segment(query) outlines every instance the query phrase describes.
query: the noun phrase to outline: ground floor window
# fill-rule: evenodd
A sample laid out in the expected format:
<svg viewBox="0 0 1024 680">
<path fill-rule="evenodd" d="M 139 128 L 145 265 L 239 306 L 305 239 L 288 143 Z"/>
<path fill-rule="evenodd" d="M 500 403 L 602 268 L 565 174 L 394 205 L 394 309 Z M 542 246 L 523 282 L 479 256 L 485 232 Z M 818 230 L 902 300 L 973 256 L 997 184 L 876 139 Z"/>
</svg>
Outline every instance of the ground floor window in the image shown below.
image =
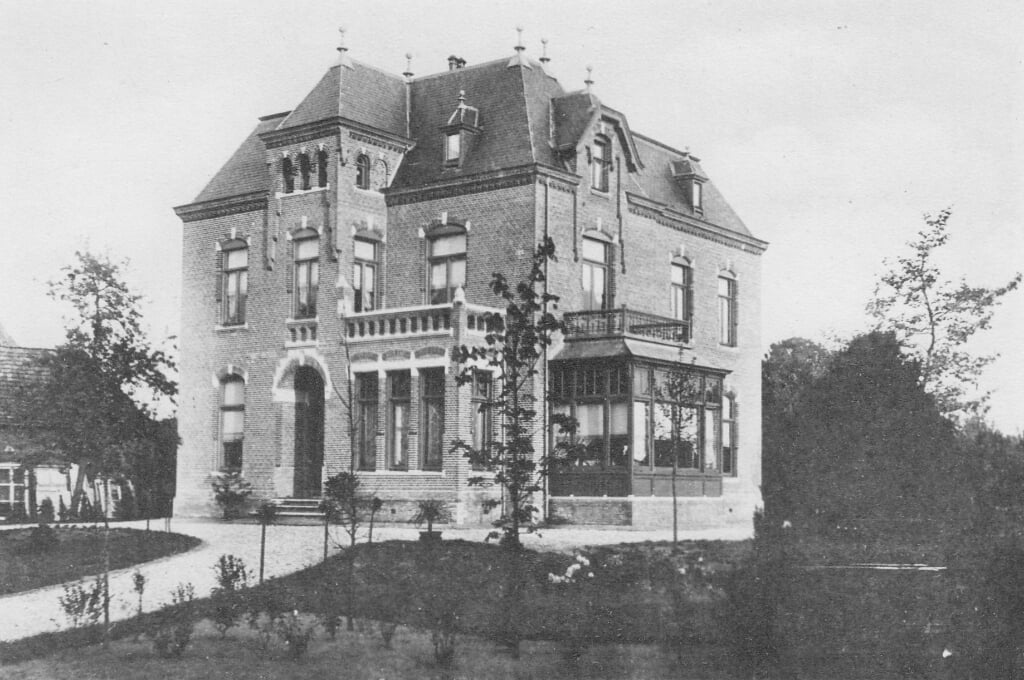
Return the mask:
<svg viewBox="0 0 1024 680">
<path fill-rule="evenodd" d="M 13 513 L 16 506 L 24 510 L 25 502 L 25 473 L 24 469 L 1 468 L 0 473 L 0 514 L 9 515 Z"/>
<path fill-rule="evenodd" d="M 376 373 L 356 374 L 354 391 L 355 401 L 355 441 L 357 464 L 359 470 L 370 471 L 374 470 L 376 466 L 376 441 L 377 419 L 378 377 Z"/>
<path fill-rule="evenodd" d="M 420 413 L 420 433 L 422 444 L 422 469 L 427 470 L 441 470 L 444 446 L 444 391 L 445 381 L 443 368 L 420 369 L 421 408 Z"/>
<path fill-rule="evenodd" d="M 404 470 L 408 468 L 408 436 L 410 413 L 411 379 L 410 371 L 396 371 L 388 373 L 388 426 L 387 449 L 387 468 L 394 470 Z"/>
<path fill-rule="evenodd" d="M 686 366 L 658 366 L 639 363 L 624 364 L 606 361 L 592 361 L 556 366 L 551 373 L 552 413 L 570 417 L 576 430 L 566 432 L 559 428 L 553 433 L 562 469 L 624 469 L 630 464 L 636 472 L 669 471 L 673 468 L 710 473 L 734 474 L 734 440 L 735 414 L 730 401 L 723 426 L 722 373 Z"/>
</svg>

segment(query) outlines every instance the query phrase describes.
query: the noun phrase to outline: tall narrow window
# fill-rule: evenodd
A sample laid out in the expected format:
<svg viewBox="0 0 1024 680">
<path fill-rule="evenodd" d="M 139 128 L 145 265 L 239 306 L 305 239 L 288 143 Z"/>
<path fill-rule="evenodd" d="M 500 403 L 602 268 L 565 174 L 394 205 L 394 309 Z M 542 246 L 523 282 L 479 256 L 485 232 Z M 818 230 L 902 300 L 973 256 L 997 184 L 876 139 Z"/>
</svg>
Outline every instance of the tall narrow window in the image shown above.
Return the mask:
<svg viewBox="0 0 1024 680">
<path fill-rule="evenodd" d="M 600 137 L 595 140 L 593 145 L 592 162 L 591 168 L 592 172 L 592 189 L 606 193 L 609 189 L 609 179 L 611 163 L 611 146 L 609 142 L 606 138 Z"/>
<path fill-rule="evenodd" d="M 282 184 L 284 193 L 290 193 L 294 192 L 294 170 L 292 161 L 289 157 L 285 157 L 282 161 Z"/>
<path fill-rule="evenodd" d="M 440 304 L 452 301 L 457 289 L 466 285 L 466 252 L 467 242 L 465 233 L 460 233 L 437 237 L 431 241 L 430 248 L 429 272 L 430 280 L 430 304 Z"/>
<path fill-rule="evenodd" d="M 370 160 L 368 156 L 364 154 L 360 154 L 357 159 L 356 164 L 356 179 L 355 184 L 357 188 L 364 189 L 369 189 L 370 185 Z"/>
<path fill-rule="evenodd" d="M 223 253 L 223 299 L 222 321 L 223 325 L 240 325 L 245 323 L 245 312 L 247 291 L 248 248 L 245 243 L 240 241 L 232 244 Z"/>
<path fill-rule="evenodd" d="M 299 157 L 299 170 L 302 190 L 309 190 L 311 187 L 311 166 L 308 154 L 302 153 Z"/>
<path fill-rule="evenodd" d="M 245 399 L 245 384 L 241 377 L 233 375 L 224 379 L 221 384 L 221 401 L 220 436 L 222 447 L 222 458 L 221 463 L 223 468 L 234 470 L 241 470 L 243 458 L 244 421 Z"/>
<path fill-rule="evenodd" d="M 358 470 L 371 471 L 376 468 L 376 441 L 378 386 L 378 377 L 376 373 L 362 373 L 355 376 L 355 384 L 354 395 L 356 399 L 356 451 Z"/>
<path fill-rule="evenodd" d="M 411 380 L 409 371 L 397 371 L 388 374 L 389 411 L 388 416 L 387 459 L 387 468 L 394 470 L 404 470 L 408 468 L 408 434 L 411 388 Z"/>
<path fill-rule="evenodd" d="M 424 470 L 441 470 L 444 445 L 444 369 L 440 368 L 420 369 L 421 400 L 420 415 L 420 437 L 422 444 L 422 466 Z"/>
<path fill-rule="evenodd" d="M 720 343 L 724 345 L 737 346 L 737 283 L 734 279 L 722 276 L 718 280 L 718 291 L 720 334 Z"/>
<path fill-rule="evenodd" d="M 354 244 L 353 284 L 354 300 L 354 312 L 361 312 L 372 311 L 377 307 L 376 292 L 378 249 L 378 243 L 356 239 Z"/>
<path fill-rule="evenodd" d="M 722 454 L 721 472 L 726 475 L 736 475 L 736 405 L 733 397 L 725 397 L 722 402 L 722 420 L 721 424 L 722 432 L 721 436 Z"/>
<path fill-rule="evenodd" d="M 0 514 L 7 515 L 13 514 L 16 508 L 25 509 L 25 470 L 21 468 L 2 468 L 0 472 Z"/>
<path fill-rule="evenodd" d="M 317 301 L 319 270 L 319 241 L 318 237 L 299 239 L 295 244 L 295 265 L 294 269 L 295 283 L 295 309 L 294 318 L 299 319 L 315 318 L 317 313 Z"/>
<path fill-rule="evenodd" d="M 445 147 L 445 162 L 456 162 L 459 160 L 461 153 L 461 136 L 459 132 L 446 134 Z"/>
<path fill-rule="evenodd" d="M 583 297 L 584 309 L 589 311 L 607 309 L 609 301 L 607 296 L 608 282 L 608 245 L 601 241 L 584 238 L 582 244 L 583 266 Z"/>
<path fill-rule="evenodd" d="M 671 301 L 672 315 L 674 319 L 684 322 L 681 340 L 686 343 L 690 340 L 692 329 L 693 305 L 693 275 L 692 268 L 685 264 L 673 263 L 672 267 L 671 280 Z"/>
<path fill-rule="evenodd" d="M 320 150 L 317 154 L 317 173 L 318 187 L 327 187 L 328 183 L 328 154 L 326 150 Z"/>
<path fill-rule="evenodd" d="M 493 398 L 493 390 L 491 374 L 487 372 L 478 370 L 473 372 L 471 398 L 472 430 L 472 448 L 486 456 L 493 438 L 493 419 L 491 402 Z M 486 467 L 479 461 L 473 461 L 473 470 L 481 470 Z"/>
<path fill-rule="evenodd" d="M 699 212 L 703 212 L 702 197 L 702 187 L 701 183 L 697 181 L 692 181 L 692 206 L 695 211 Z"/>
</svg>

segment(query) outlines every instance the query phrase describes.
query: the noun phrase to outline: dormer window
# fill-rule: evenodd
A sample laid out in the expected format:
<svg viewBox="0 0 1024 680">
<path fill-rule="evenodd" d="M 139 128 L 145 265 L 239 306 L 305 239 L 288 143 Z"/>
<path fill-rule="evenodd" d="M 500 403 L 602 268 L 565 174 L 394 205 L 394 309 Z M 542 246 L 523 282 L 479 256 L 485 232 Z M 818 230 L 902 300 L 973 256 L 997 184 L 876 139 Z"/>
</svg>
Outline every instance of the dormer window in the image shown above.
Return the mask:
<svg viewBox="0 0 1024 680">
<path fill-rule="evenodd" d="M 457 132 L 453 132 L 446 135 L 445 150 L 445 161 L 458 163 L 461 153 L 461 133 Z"/>
<path fill-rule="evenodd" d="M 444 138 L 443 146 L 444 150 L 444 166 L 460 166 L 468 153 L 472 136 L 480 132 L 480 112 L 474 107 L 466 105 L 465 91 L 459 91 L 458 105 L 447 121 L 446 125 L 441 128 Z"/>
<path fill-rule="evenodd" d="M 702 193 L 702 184 L 697 180 L 692 181 L 691 194 L 692 206 L 695 212 L 703 212 Z"/>
<path fill-rule="evenodd" d="M 609 189 L 609 181 L 611 162 L 611 146 L 608 139 L 603 137 L 597 137 L 594 142 L 593 147 L 591 171 L 592 171 L 592 189 L 602 192 L 607 192 Z"/>
</svg>

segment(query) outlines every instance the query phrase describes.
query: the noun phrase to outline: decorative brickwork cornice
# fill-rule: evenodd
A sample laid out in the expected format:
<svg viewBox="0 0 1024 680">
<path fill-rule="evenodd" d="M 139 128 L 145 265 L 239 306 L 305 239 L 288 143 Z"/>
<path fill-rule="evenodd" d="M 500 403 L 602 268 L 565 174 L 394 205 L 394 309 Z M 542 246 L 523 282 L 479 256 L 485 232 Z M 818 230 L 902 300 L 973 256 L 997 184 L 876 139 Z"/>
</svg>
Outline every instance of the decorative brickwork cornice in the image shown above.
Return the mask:
<svg viewBox="0 0 1024 680">
<path fill-rule="evenodd" d="M 265 146 L 270 149 L 336 135 L 340 127 L 348 129 L 351 137 L 353 132 L 363 135 L 370 143 L 379 144 L 403 153 L 414 145 L 414 140 L 381 131 L 367 125 L 339 116 L 291 127 L 268 131 L 259 135 Z"/>
<path fill-rule="evenodd" d="M 710 223 L 701 221 L 672 209 L 665 204 L 634 194 L 626 192 L 629 213 L 653 220 L 659 224 L 729 247 L 757 254 L 762 254 L 769 244 L 759 239 L 729 231 Z"/>
<path fill-rule="evenodd" d="M 388 141 L 377 136 L 366 134 L 352 130 L 349 130 L 349 138 L 355 141 L 376 146 L 395 153 L 404 153 L 408 150 L 409 146 Z"/>
<path fill-rule="evenodd" d="M 396 191 L 392 190 L 385 191 L 385 198 L 388 206 L 400 205 L 449 198 L 456 196 L 493 191 L 530 184 L 542 177 L 554 188 L 572 193 L 579 180 L 575 176 L 544 166 L 531 164 L 479 174 L 450 181 Z"/>
<path fill-rule="evenodd" d="M 174 207 L 175 214 L 184 222 L 190 222 L 220 217 L 228 215 L 266 210 L 268 203 L 269 192 L 261 190 L 213 200 Z"/>
</svg>

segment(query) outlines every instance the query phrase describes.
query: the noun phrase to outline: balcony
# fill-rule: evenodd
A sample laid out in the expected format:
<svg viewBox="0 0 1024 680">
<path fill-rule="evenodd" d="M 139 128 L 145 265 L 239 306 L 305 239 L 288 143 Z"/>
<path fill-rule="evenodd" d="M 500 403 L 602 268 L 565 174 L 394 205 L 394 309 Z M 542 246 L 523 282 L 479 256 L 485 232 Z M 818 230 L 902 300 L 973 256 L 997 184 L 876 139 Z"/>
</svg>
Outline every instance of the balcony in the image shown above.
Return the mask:
<svg viewBox="0 0 1024 680">
<path fill-rule="evenodd" d="M 569 312 L 562 317 L 566 328 L 566 339 L 594 338 L 616 336 L 627 336 L 669 344 L 686 345 L 691 342 L 691 332 L 690 321 L 679 320 L 627 309 L 621 309 Z"/>
<path fill-rule="evenodd" d="M 418 337 L 430 335 L 444 335 L 456 337 L 458 342 L 466 334 L 485 335 L 493 326 L 491 319 L 502 314 L 500 310 L 457 302 L 445 304 L 404 308 L 384 309 L 352 314 L 344 319 L 345 333 L 349 343 L 364 341 Z"/>
<path fill-rule="evenodd" d="M 285 323 L 287 331 L 285 346 L 292 347 L 315 346 L 317 342 L 318 319 L 314 318 L 309 318 L 305 319 L 288 319 Z"/>
</svg>

